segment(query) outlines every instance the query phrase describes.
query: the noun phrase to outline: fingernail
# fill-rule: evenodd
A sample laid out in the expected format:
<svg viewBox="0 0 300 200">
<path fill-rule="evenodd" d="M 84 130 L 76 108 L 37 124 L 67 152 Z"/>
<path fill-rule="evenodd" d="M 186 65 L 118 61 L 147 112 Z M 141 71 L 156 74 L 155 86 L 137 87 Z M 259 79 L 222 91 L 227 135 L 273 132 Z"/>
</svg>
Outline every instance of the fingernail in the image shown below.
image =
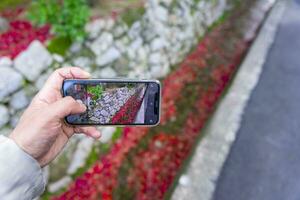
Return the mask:
<svg viewBox="0 0 300 200">
<path fill-rule="evenodd" d="M 101 133 L 97 131 L 98 132 L 94 132 L 94 136 L 96 139 L 100 139 L 101 135 Z"/>
<path fill-rule="evenodd" d="M 83 108 L 87 109 L 86 105 L 79 99 L 75 100 L 81 105 L 79 106 L 85 107 Z"/>
<path fill-rule="evenodd" d="M 87 77 L 91 77 L 91 74 L 89 72 L 83 71 L 84 75 Z"/>
</svg>

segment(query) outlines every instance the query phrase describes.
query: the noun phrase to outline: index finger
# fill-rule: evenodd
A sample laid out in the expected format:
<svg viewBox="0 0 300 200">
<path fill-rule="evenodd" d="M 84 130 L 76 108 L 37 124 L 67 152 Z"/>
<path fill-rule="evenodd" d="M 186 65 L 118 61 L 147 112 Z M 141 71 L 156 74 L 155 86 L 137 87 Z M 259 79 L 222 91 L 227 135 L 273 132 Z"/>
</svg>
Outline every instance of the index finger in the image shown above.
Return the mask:
<svg viewBox="0 0 300 200">
<path fill-rule="evenodd" d="M 77 67 L 63 67 L 65 68 L 60 68 L 54 71 L 50 76 L 43 87 L 40 91 L 38 95 L 40 99 L 44 99 L 51 102 L 52 101 L 56 100 L 57 99 L 52 99 L 58 94 L 60 94 L 60 91 L 64 80 L 67 79 L 79 79 L 90 78 L 90 74 L 87 72 Z"/>
<path fill-rule="evenodd" d="M 54 71 L 50 76 L 46 82 L 44 86 L 44 88 L 53 87 L 57 87 L 54 89 L 58 89 L 60 90 L 64 79 L 79 79 L 90 78 L 90 74 L 87 72 L 78 67 L 63 67 L 65 68 L 60 68 Z"/>
</svg>

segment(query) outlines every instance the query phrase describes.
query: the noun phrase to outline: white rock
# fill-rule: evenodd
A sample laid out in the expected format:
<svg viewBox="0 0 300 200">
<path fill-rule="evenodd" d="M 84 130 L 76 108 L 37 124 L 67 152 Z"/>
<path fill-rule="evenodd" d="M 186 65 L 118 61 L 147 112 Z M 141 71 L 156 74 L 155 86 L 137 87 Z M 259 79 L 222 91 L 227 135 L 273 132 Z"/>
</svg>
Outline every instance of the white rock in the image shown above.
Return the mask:
<svg viewBox="0 0 300 200">
<path fill-rule="evenodd" d="M 179 180 L 179 184 L 183 186 L 188 186 L 190 183 L 191 182 L 189 177 L 186 175 L 182 175 Z"/>
<path fill-rule="evenodd" d="M 137 50 L 141 47 L 143 43 L 143 39 L 140 37 L 136 38 L 130 45 L 129 48 L 134 49 L 132 50 Z"/>
<path fill-rule="evenodd" d="M 2 128 L 9 120 L 9 112 L 7 108 L 3 105 L 0 105 L 0 128 Z"/>
<path fill-rule="evenodd" d="M 149 58 L 149 63 L 154 64 L 160 64 L 162 62 L 162 58 L 161 53 L 157 52 L 156 53 L 152 53 Z"/>
<path fill-rule="evenodd" d="M 6 57 L 0 57 L 0 67 L 6 66 L 7 67 L 11 67 L 13 65 L 13 61 L 8 57 L 4 56 Z"/>
<path fill-rule="evenodd" d="M 103 32 L 91 45 L 90 47 L 94 54 L 98 56 L 100 55 L 111 46 L 113 42 L 113 38 L 112 34 L 107 32 Z"/>
<path fill-rule="evenodd" d="M 161 76 L 161 66 L 155 65 L 156 66 L 151 66 L 150 73 L 152 78 L 156 78 Z"/>
<path fill-rule="evenodd" d="M 44 85 L 47 80 L 52 72 L 53 72 L 53 69 L 50 69 L 48 70 L 44 73 L 39 76 L 34 85 L 35 85 L 36 88 L 41 89 Z M 68 66 L 70 66 L 69 64 Z"/>
<path fill-rule="evenodd" d="M 105 30 L 109 31 L 113 28 L 115 24 L 115 20 L 112 19 L 112 18 L 109 18 L 105 19 L 105 28 L 104 26 Z"/>
<path fill-rule="evenodd" d="M 144 48 L 143 47 L 139 48 L 138 52 L 137 50 L 138 58 L 139 60 L 143 61 L 147 59 L 148 58 L 147 49 L 148 48 Z"/>
<path fill-rule="evenodd" d="M 15 68 L 19 70 L 28 80 L 33 81 L 38 78 L 42 71 L 44 71 L 51 64 L 53 59 L 52 59 L 51 55 L 43 45 L 42 43 L 36 40 L 31 43 L 27 49 L 18 55 L 14 61 L 14 64 Z"/>
<path fill-rule="evenodd" d="M 1 17 L 0 18 L 0 32 L 4 32 L 8 30 L 9 28 L 9 23 L 5 18 Z"/>
<path fill-rule="evenodd" d="M 73 153 L 73 158 L 69 167 L 67 171 L 68 174 L 72 174 L 75 173 L 78 168 L 84 166 L 85 162 L 86 159 L 92 148 L 94 140 L 92 138 L 86 137 L 81 139 L 77 146 L 77 148 L 74 154 Z"/>
<path fill-rule="evenodd" d="M 165 47 L 166 45 L 166 41 L 164 39 L 160 38 L 157 38 L 152 41 L 150 47 L 151 45 L 151 50 L 154 51 L 160 50 L 161 49 Z"/>
<path fill-rule="evenodd" d="M 105 21 L 102 19 L 98 19 L 93 21 L 92 21 L 88 23 L 85 27 L 85 29 L 88 34 L 90 38 L 96 38 L 101 32 L 104 29 L 105 25 Z"/>
<path fill-rule="evenodd" d="M 102 128 L 101 131 L 102 135 L 100 139 L 99 140 L 104 143 L 106 143 L 110 141 L 113 135 L 116 130 L 116 128 L 114 127 L 104 127 L 106 128 Z"/>
<path fill-rule="evenodd" d="M 122 24 L 116 26 L 113 31 L 114 37 L 118 38 L 125 34 L 127 32 L 128 28 L 125 24 L 126 23 L 122 23 Z"/>
<path fill-rule="evenodd" d="M 11 127 L 16 127 L 16 126 L 18 123 L 21 116 L 23 112 L 22 110 L 20 111 L 19 111 L 15 113 L 11 116 L 10 121 L 9 123 Z"/>
<path fill-rule="evenodd" d="M 109 113 L 107 111 L 103 110 L 101 110 L 100 114 L 104 116 L 105 117 L 109 116 Z"/>
<path fill-rule="evenodd" d="M 133 24 L 128 32 L 128 36 L 132 39 L 135 39 L 140 36 L 142 30 L 142 26 L 140 21 L 138 21 Z"/>
<path fill-rule="evenodd" d="M 26 107 L 29 103 L 29 99 L 24 91 L 25 90 L 21 90 L 18 92 L 13 94 L 9 104 L 11 105 L 9 106 L 15 110 L 18 110 Z"/>
<path fill-rule="evenodd" d="M 136 54 L 137 54 L 136 50 L 132 49 L 133 48 L 128 48 L 126 52 L 126 54 L 130 60 L 135 60 L 136 58 Z"/>
<path fill-rule="evenodd" d="M 158 34 L 157 32 L 159 32 L 155 30 L 157 29 L 153 29 L 153 26 L 148 25 L 145 29 L 143 29 L 142 33 L 142 37 L 143 37 L 145 41 L 149 42 L 159 35 Z"/>
<path fill-rule="evenodd" d="M 52 56 L 55 61 L 59 63 L 61 63 L 65 60 L 64 59 L 61 55 L 55 54 L 52 55 Z"/>
<path fill-rule="evenodd" d="M 67 176 L 64 177 L 55 182 L 48 185 L 48 188 L 49 192 L 53 193 L 57 192 L 61 189 L 65 187 L 71 182 L 72 182 L 72 181 L 71 177 Z"/>
<path fill-rule="evenodd" d="M 109 48 L 106 52 L 105 52 L 101 55 L 96 58 L 96 64 L 99 66 L 104 66 L 109 64 L 113 62 L 118 59 L 121 55 L 120 51 L 114 47 Z"/>
<path fill-rule="evenodd" d="M 8 136 L 12 131 L 12 128 L 6 127 L 2 128 L 0 131 L 0 135 Z"/>
<path fill-rule="evenodd" d="M 73 61 L 73 64 L 76 66 L 83 68 L 87 68 L 91 66 L 92 62 L 90 59 L 91 58 L 85 57 L 77 57 L 79 58 L 75 58 Z"/>
<path fill-rule="evenodd" d="M 165 76 L 166 74 L 167 76 L 168 70 L 168 66 L 164 65 L 153 65 L 152 67 L 151 65 L 150 71 L 151 77 L 154 78 L 161 78 Z"/>
<path fill-rule="evenodd" d="M 75 53 L 79 52 L 82 48 L 82 44 L 83 46 L 82 42 L 74 42 L 71 46 L 69 50 L 70 50 L 71 53 Z"/>
<path fill-rule="evenodd" d="M 98 78 L 115 78 L 117 75 L 116 71 L 110 67 L 106 67 L 106 68 L 101 69 L 99 75 L 100 77 Z"/>
<path fill-rule="evenodd" d="M 4 67 L 0 67 L 0 101 L 1 101 L 7 96 L 18 89 L 22 86 L 23 80 L 22 76 L 12 68 L 3 66 Z"/>
<path fill-rule="evenodd" d="M 154 14 L 156 18 L 160 21 L 165 22 L 168 20 L 168 9 L 167 11 L 164 7 L 160 6 L 157 6 L 154 11 Z"/>
</svg>

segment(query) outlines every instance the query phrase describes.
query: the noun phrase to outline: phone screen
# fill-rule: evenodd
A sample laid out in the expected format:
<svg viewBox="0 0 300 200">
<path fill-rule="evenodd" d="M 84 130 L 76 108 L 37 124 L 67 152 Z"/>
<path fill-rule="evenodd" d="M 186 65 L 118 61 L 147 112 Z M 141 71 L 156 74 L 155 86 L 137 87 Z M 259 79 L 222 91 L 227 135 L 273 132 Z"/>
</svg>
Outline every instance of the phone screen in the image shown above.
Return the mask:
<svg viewBox="0 0 300 200">
<path fill-rule="evenodd" d="M 87 109 L 85 113 L 67 116 L 65 120 L 68 123 L 74 125 L 155 125 L 159 123 L 160 107 L 160 85 L 158 81 L 134 81 L 112 80 L 92 80 L 94 79 L 86 80 L 70 80 L 64 80 L 62 91 L 64 96 L 71 96 L 76 100 L 81 102 L 86 105 Z"/>
</svg>

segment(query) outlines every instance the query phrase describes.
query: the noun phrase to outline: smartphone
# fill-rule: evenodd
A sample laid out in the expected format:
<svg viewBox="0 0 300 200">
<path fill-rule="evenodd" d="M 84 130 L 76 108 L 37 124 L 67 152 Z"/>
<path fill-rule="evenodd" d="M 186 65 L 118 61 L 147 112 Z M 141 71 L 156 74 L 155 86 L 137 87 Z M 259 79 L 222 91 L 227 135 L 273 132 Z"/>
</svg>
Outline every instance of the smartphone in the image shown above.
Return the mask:
<svg viewBox="0 0 300 200">
<path fill-rule="evenodd" d="M 159 123 L 160 117 L 161 86 L 159 81 L 155 80 L 137 80 L 115 79 L 67 79 L 63 81 L 62 92 L 63 96 L 70 96 L 86 105 L 87 109 L 85 113 L 66 116 L 65 121 L 71 125 L 99 125 L 122 126 L 154 126 Z"/>
</svg>

